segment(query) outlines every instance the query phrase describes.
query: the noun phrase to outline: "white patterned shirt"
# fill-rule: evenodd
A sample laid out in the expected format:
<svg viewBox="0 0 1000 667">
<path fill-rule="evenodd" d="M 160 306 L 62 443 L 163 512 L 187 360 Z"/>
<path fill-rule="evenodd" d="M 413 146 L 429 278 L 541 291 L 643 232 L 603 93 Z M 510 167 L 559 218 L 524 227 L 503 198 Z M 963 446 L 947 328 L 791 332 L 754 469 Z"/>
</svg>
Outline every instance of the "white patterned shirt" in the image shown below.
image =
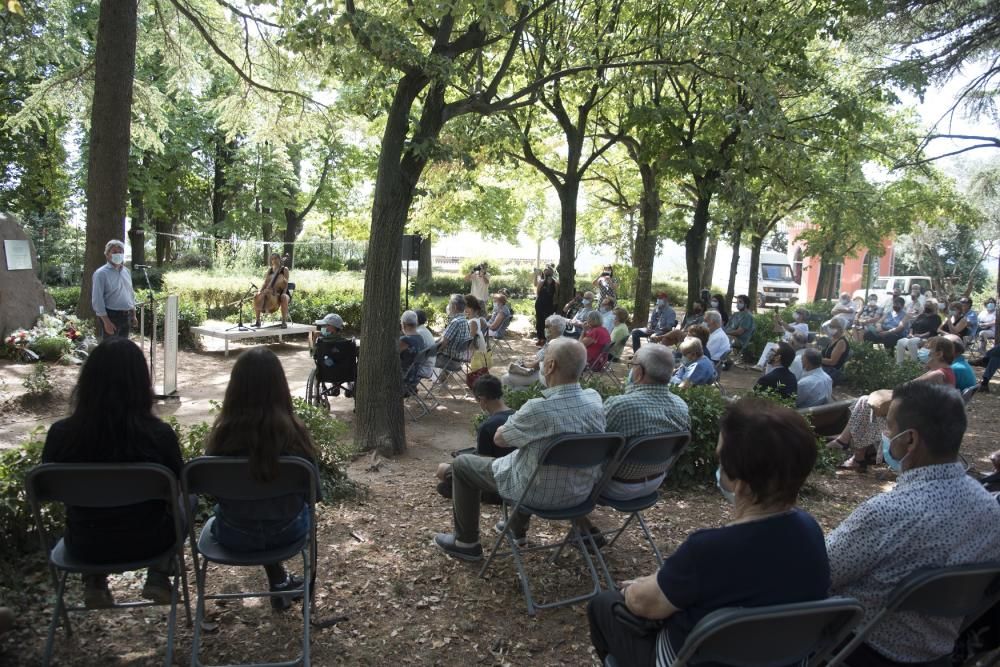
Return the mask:
<svg viewBox="0 0 1000 667">
<path fill-rule="evenodd" d="M 962 464 L 950 463 L 916 468 L 900 474 L 894 489 L 876 496 L 863 503 L 826 538 L 833 594 L 857 598 L 865 608 L 864 624 L 883 606 L 896 585 L 905 577 L 918 569 L 969 564 L 1000 559 L 1000 505 L 981 484 L 966 475 Z M 926 662 L 951 653 L 962 618 L 924 617 L 912 612 L 898 612 L 885 616 L 869 633 L 865 642 L 886 658 L 901 662 Z"/>
<path fill-rule="evenodd" d="M 567 434 L 603 433 L 605 429 L 605 415 L 600 395 L 594 389 L 582 389 L 579 384 L 571 383 L 542 390 L 543 397 L 527 401 L 502 427 L 503 439 L 507 446 L 514 447 L 517 451 L 493 461 L 492 468 L 498 490 L 504 497 L 514 499 L 520 498 L 539 465 L 541 449 L 555 437 Z M 601 466 L 590 469 L 575 469 L 544 465 L 535 478 L 531 490 L 523 500 L 527 505 L 541 509 L 553 509 L 581 503 L 588 497 L 601 473 Z"/>
</svg>

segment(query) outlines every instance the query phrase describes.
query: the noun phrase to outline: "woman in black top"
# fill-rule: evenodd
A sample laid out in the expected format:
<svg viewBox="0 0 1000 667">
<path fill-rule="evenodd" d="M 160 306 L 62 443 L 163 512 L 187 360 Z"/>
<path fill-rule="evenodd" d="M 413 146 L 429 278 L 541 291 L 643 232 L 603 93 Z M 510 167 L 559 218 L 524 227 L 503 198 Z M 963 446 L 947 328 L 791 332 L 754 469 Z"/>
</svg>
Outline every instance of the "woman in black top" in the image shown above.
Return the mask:
<svg viewBox="0 0 1000 667">
<path fill-rule="evenodd" d="M 543 345 L 545 341 L 545 320 L 556 311 L 555 298 L 559 283 L 553 278 L 553 269 L 546 267 L 542 274 L 536 278 L 536 298 L 535 302 L 536 330 L 536 340 L 539 345 Z"/>
<path fill-rule="evenodd" d="M 297 456 L 316 461 L 316 450 L 310 435 L 302 421 L 294 414 L 291 397 L 284 371 L 277 356 L 267 348 L 254 348 L 243 353 L 234 365 L 221 410 L 207 439 L 206 454 L 214 456 L 247 456 L 250 472 L 255 479 L 266 482 L 276 477 L 280 456 Z M 309 513 L 305 498 L 299 493 L 259 501 L 235 501 L 219 499 L 212 528 L 213 536 L 222 546 L 235 551 L 251 552 L 273 549 L 295 543 L 306 535 L 310 528 Z M 271 592 L 299 588 L 303 581 L 287 572 L 281 562 L 264 565 Z M 280 610 L 287 609 L 293 601 L 288 597 L 271 597 L 271 607 Z"/>
<path fill-rule="evenodd" d="M 69 417 L 53 424 L 47 435 L 42 457 L 44 463 L 155 463 L 167 466 L 178 476 L 183 464 L 177 437 L 171 428 L 152 414 L 152 388 L 145 357 L 137 345 L 125 338 L 107 338 L 93 350 L 81 370 L 73 395 L 73 412 Z M 172 509 L 158 500 L 112 508 L 67 507 L 66 546 L 71 555 L 93 562 L 118 562 L 144 559 L 167 550 L 175 539 Z M 142 597 L 162 603 L 170 602 L 169 561 L 148 571 Z M 105 575 L 84 576 L 86 606 L 91 607 L 110 606 L 113 602 Z"/>
</svg>

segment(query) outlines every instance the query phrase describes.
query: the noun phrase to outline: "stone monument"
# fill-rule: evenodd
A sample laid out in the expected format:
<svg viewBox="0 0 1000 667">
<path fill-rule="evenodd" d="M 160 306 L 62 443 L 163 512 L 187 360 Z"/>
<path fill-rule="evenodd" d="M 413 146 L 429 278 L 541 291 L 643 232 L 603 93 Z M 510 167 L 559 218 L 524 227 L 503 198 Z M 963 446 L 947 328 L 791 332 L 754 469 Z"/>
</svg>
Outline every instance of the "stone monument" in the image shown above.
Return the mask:
<svg viewBox="0 0 1000 667">
<path fill-rule="evenodd" d="M 29 328 L 34 325 L 42 308 L 47 312 L 52 312 L 55 307 L 54 301 L 38 278 L 38 260 L 34 247 L 22 226 L 11 215 L 0 212 L 0 237 L 3 241 L 0 245 L 0 338 L 19 328 Z"/>
</svg>

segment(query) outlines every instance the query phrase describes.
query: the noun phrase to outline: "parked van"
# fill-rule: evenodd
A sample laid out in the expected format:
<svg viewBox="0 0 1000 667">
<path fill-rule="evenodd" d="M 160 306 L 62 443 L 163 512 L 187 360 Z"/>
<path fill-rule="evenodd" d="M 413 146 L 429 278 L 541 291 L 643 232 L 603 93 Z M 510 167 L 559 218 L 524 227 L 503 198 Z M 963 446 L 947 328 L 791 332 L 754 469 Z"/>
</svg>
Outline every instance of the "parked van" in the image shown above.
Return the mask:
<svg viewBox="0 0 1000 667">
<path fill-rule="evenodd" d="M 761 251 L 758 270 L 757 293 L 758 305 L 765 306 L 771 304 L 792 304 L 798 299 L 799 285 L 794 279 L 792 264 L 784 253 Z M 749 284 L 750 254 L 748 250 L 740 253 L 735 284 L 735 295 L 748 294 Z M 712 284 L 723 286 L 728 284 L 730 263 L 724 259 L 720 253 L 716 263 Z"/>
<path fill-rule="evenodd" d="M 898 288 L 902 296 L 907 297 L 913 284 L 919 284 L 925 291 L 931 289 L 932 279 L 927 276 L 882 276 L 875 279 L 867 291 L 869 295 L 874 294 L 878 296 L 880 305 L 891 295 L 894 289 Z M 855 301 L 864 304 L 866 289 L 858 289 L 852 295 Z"/>
</svg>

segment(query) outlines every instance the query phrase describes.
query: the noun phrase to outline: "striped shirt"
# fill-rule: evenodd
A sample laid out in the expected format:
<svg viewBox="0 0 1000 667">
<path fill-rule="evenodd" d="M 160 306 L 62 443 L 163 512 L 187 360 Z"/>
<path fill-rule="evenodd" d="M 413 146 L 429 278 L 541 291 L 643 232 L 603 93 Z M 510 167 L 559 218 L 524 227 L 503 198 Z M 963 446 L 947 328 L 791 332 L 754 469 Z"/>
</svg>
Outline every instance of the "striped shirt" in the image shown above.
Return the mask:
<svg viewBox="0 0 1000 667">
<path fill-rule="evenodd" d="M 501 427 L 505 444 L 518 450 L 506 456 L 494 460 L 492 465 L 494 477 L 501 496 L 520 499 L 539 466 L 541 449 L 555 437 L 560 435 L 601 433 L 605 432 L 605 416 L 600 395 L 592 389 L 584 389 L 575 383 L 543 389 L 543 397 L 529 400 Z M 547 465 L 540 470 L 524 500 L 524 504 L 541 509 L 553 509 L 578 504 L 588 497 L 601 473 L 600 467 L 589 469 L 575 469 Z"/>
</svg>

